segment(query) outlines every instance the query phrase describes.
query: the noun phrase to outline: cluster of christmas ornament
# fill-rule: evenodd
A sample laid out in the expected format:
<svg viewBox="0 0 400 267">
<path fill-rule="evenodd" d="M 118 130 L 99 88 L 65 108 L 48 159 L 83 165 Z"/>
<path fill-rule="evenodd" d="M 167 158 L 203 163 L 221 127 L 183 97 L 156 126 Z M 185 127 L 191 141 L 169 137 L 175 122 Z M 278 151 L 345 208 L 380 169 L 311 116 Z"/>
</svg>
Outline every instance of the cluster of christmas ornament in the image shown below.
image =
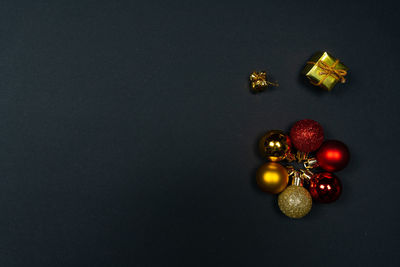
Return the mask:
<svg viewBox="0 0 400 267">
<path fill-rule="evenodd" d="M 278 199 L 278 204 L 281 211 L 287 216 L 291 218 L 301 218 L 310 212 L 313 200 L 323 203 L 329 203 L 338 199 L 342 190 L 342 186 L 340 180 L 334 173 L 345 168 L 349 161 L 350 155 L 348 148 L 344 143 L 336 140 L 324 140 L 324 132 L 322 127 L 317 121 L 306 119 L 297 122 L 292 126 L 289 135 L 279 130 L 271 130 L 264 135 L 259 142 L 259 147 L 261 154 L 268 162 L 263 164 L 257 171 L 256 178 L 258 186 L 264 191 L 273 194 L 279 194 Z"/>
</svg>

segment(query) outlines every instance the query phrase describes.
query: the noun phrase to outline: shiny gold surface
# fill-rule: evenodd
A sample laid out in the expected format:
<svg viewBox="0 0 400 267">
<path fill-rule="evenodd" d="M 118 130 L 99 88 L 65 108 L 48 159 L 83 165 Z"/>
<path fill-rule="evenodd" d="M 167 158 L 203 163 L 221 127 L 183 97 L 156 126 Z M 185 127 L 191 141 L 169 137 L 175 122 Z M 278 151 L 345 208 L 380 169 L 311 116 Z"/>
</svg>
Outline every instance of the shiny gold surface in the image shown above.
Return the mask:
<svg viewBox="0 0 400 267">
<path fill-rule="evenodd" d="M 314 175 L 315 174 L 308 169 L 305 170 L 303 169 L 300 170 L 301 174 L 301 178 L 305 181 L 307 181 L 307 182 L 311 180 L 311 179 Z"/>
<path fill-rule="evenodd" d="M 325 75 L 323 69 L 320 68 L 317 63 L 321 61 L 325 63 L 330 66 L 331 66 L 335 63 L 336 59 L 327 52 L 319 52 L 314 55 L 310 60 L 310 62 L 314 62 L 317 64 L 312 64 L 308 63 L 304 69 L 302 73 L 313 83 L 317 83 L 323 80 L 320 87 L 329 91 L 341 80 L 334 76 L 336 75 Z M 340 62 L 335 66 L 335 69 L 347 71 L 349 69 L 345 65 Z"/>
<path fill-rule="evenodd" d="M 289 177 L 295 174 L 296 171 L 293 166 L 289 165 L 287 166 L 285 166 L 287 170 Z"/>
<path fill-rule="evenodd" d="M 300 171 L 298 171 L 296 170 L 292 176 L 292 179 L 291 184 L 294 185 L 299 186 L 303 186 L 303 179 L 302 179 Z"/>
<path fill-rule="evenodd" d="M 310 212 L 312 205 L 312 200 L 311 196 L 308 191 L 304 188 L 300 186 L 295 185 L 291 185 L 286 188 L 278 197 L 278 204 L 281 211 L 287 216 L 291 218 L 302 218 Z"/>
<path fill-rule="evenodd" d="M 262 156 L 271 161 L 276 162 L 285 159 L 290 152 L 291 145 L 290 144 L 290 140 L 287 135 L 285 135 L 283 131 L 277 130 L 271 130 L 262 137 L 259 142 L 259 149 Z"/>
<path fill-rule="evenodd" d="M 274 86 L 278 86 L 278 84 L 268 81 L 267 77 L 267 73 L 265 71 L 261 71 L 259 72 L 255 71 L 251 73 L 249 78 L 250 82 L 251 90 L 254 92 L 260 92 L 264 90 L 269 86 L 271 85 Z"/>
<path fill-rule="evenodd" d="M 316 159 L 317 158 L 308 158 L 308 160 L 307 158 L 303 164 L 306 169 L 312 169 L 318 167 L 318 163 Z"/>
<path fill-rule="evenodd" d="M 275 194 L 279 193 L 285 189 L 288 183 L 289 179 L 287 169 L 278 163 L 270 162 L 262 165 L 257 171 L 256 176 L 256 180 L 258 185 L 263 191 Z"/>
</svg>

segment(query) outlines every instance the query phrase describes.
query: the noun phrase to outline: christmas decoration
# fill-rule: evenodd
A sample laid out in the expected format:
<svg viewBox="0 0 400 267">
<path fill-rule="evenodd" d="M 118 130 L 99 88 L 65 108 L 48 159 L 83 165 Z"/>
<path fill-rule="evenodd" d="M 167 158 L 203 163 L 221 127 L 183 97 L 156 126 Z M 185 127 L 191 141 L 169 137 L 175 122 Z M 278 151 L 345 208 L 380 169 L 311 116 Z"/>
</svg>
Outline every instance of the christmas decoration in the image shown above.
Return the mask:
<svg viewBox="0 0 400 267">
<path fill-rule="evenodd" d="M 324 134 L 322 126 L 318 122 L 308 119 L 304 119 L 306 120 L 301 120 L 295 123 L 292 127 L 290 131 L 290 138 L 294 146 L 299 150 L 303 152 L 310 152 L 314 151 L 319 148 L 322 143 L 324 139 Z"/>
<path fill-rule="evenodd" d="M 319 173 L 315 175 L 311 178 L 309 190 L 311 195 L 316 201 L 325 203 L 329 203 L 334 201 L 338 199 L 341 193 L 342 187 L 340 181 L 337 176 L 331 173 L 327 172 L 322 172 L 324 173 Z"/>
<path fill-rule="evenodd" d="M 339 171 L 346 167 L 348 163 L 350 158 L 350 154 L 348 149 L 346 145 L 340 141 L 334 140 L 326 140 L 322 145 L 316 154 L 316 158 L 319 166 L 325 170 L 330 172 L 334 172 Z"/>
<path fill-rule="evenodd" d="M 271 130 L 264 135 L 260 140 L 259 145 L 260 153 L 267 159 L 274 162 L 280 161 L 286 158 L 290 151 L 290 145 L 291 147 L 289 136 L 285 135 L 283 131 L 277 130 Z"/>
<path fill-rule="evenodd" d="M 312 169 L 318 167 L 318 162 L 316 158 L 307 158 L 303 164 L 306 169 Z"/>
<path fill-rule="evenodd" d="M 281 211 L 288 217 L 297 219 L 303 217 L 309 213 L 311 209 L 312 205 L 312 199 L 309 192 L 303 187 L 295 185 L 291 185 L 285 189 L 278 197 L 278 205 Z"/>
<path fill-rule="evenodd" d="M 326 52 L 318 52 L 310 59 L 302 72 L 310 81 L 312 85 L 318 86 L 326 90 L 330 91 L 338 82 L 345 83 L 346 80 L 345 77 L 347 74 L 348 68 L 337 59 L 332 56 Z"/>
<path fill-rule="evenodd" d="M 287 170 L 281 165 L 277 163 L 270 162 L 264 164 L 257 170 L 256 175 L 256 180 L 258 185 L 263 191 L 275 194 L 279 193 L 284 190 L 288 183 L 289 178 Z"/>
<path fill-rule="evenodd" d="M 263 157 L 269 161 L 261 166 L 257 171 L 256 178 L 258 186 L 264 191 L 274 194 L 280 193 L 278 197 L 278 204 L 281 211 L 290 218 L 301 218 L 310 212 L 312 205 L 312 199 L 322 203 L 329 203 L 338 199 L 342 191 L 342 187 L 340 181 L 336 175 L 331 172 L 343 169 L 347 164 L 349 160 L 349 152 L 347 146 L 340 141 L 330 140 L 323 142 L 324 136 L 322 127 L 318 122 L 311 120 L 300 120 L 294 124 L 290 131 L 290 137 L 280 130 L 272 130 L 266 133 L 261 139 L 259 143 L 260 151 Z M 302 163 L 303 168 L 298 169 L 299 163 Z M 324 168 L 324 172 L 317 172 Z M 291 185 L 287 186 L 290 179 Z"/>
<path fill-rule="evenodd" d="M 255 93 L 263 91 L 269 86 L 280 86 L 276 83 L 274 83 L 267 80 L 267 75 L 266 71 L 262 71 L 258 72 L 255 71 L 251 73 L 249 78 L 250 82 L 251 91 Z"/>
</svg>

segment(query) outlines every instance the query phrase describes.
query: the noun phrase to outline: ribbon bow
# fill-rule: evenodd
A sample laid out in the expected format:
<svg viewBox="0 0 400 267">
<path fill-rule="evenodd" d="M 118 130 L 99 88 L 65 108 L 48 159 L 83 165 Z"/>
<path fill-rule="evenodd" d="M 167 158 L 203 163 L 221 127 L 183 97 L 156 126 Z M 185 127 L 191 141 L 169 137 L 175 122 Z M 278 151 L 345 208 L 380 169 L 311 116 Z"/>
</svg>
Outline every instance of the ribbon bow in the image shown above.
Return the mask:
<svg viewBox="0 0 400 267">
<path fill-rule="evenodd" d="M 254 72 L 252 73 L 251 73 L 250 77 L 250 81 L 265 80 L 266 80 L 266 72 Z"/>
<path fill-rule="evenodd" d="M 324 76 L 318 83 L 310 82 L 313 84 L 318 86 L 322 84 L 328 76 L 333 76 L 335 79 L 340 80 L 341 83 L 345 83 L 346 80 L 344 76 L 348 74 L 346 70 L 339 69 L 335 69 L 335 68 L 339 62 L 338 58 L 332 65 L 330 65 L 322 61 L 314 62 L 310 61 L 306 63 L 313 64 L 317 64 L 317 66 L 323 70 L 319 72 L 319 75 L 324 75 Z"/>
<path fill-rule="evenodd" d="M 254 72 L 250 74 L 250 78 L 251 84 L 252 89 L 256 91 L 260 91 L 269 86 L 270 85 L 274 86 L 278 86 L 278 84 L 276 83 L 271 82 L 267 80 L 266 72 L 264 71 L 260 71 L 262 72 Z"/>
</svg>

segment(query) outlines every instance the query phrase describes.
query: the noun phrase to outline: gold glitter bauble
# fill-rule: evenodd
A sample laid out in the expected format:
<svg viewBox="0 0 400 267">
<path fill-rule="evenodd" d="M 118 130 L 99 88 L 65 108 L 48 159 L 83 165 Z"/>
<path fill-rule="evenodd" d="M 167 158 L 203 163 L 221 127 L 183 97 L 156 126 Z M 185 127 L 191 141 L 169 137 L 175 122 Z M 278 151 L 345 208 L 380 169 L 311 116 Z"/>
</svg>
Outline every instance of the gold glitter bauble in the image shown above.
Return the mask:
<svg viewBox="0 0 400 267">
<path fill-rule="evenodd" d="M 278 197 L 278 204 L 281 211 L 287 216 L 291 218 L 301 218 L 310 212 L 312 205 L 312 200 L 311 196 L 307 190 L 301 186 L 291 185 L 284 190 Z"/>
<path fill-rule="evenodd" d="M 283 166 L 278 163 L 269 162 L 262 165 L 257 171 L 256 176 L 256 180 L 258 185 L 263 191 L 275 194 L 279 193 L 284 190 L 288 183 L 289 178 L 287 170 Z"/>
<path fill-rule="evenodd" d="M 264 157 L 270 161 L 276 162 L 285 159 L 290 152 L 291 145 L 289 137 L 282 131 L 278 130 L 269 131 L 260 139 L 259 144 L 260 153 Z"/>
</svg>

